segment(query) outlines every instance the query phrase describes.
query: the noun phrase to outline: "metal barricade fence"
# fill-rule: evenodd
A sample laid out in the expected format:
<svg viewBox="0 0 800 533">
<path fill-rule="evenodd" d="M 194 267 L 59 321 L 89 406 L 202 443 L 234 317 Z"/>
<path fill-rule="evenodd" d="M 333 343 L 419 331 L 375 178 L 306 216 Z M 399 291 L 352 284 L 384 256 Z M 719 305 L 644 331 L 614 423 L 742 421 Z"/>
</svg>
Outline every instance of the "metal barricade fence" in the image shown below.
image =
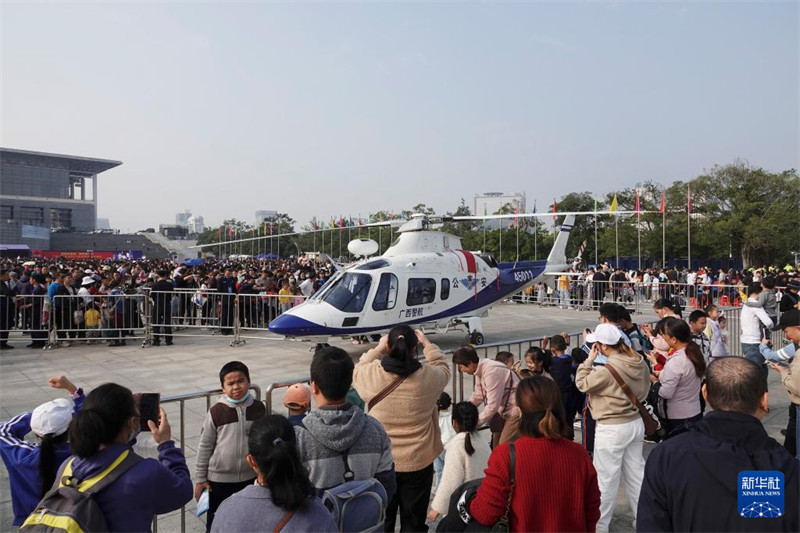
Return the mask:
<svg viewBox="0 0 800 533">
<path fill-rule="evenodd" d="M 127 340 L 146 340 L 148 336 L 145 314 L 147 308 L 146 295 L 139 293 L 120 293 L 89 295 L 57 295 L 52 298 L 49 315 L 49 322 L 51 333 L 51 342 L 47 347 L 68 346 L 70 342 L 79 341 L 91 344 L 102 341 L 117 343 L 123 343 Z"/>
<path fill-rule="evenodd" d="M 178 410 L 179 416 L 178 425 L 179 429 L 177 439 L 173 431 L 173 440 L 179 443 L 179 447 L 183 450 L 187 439 L 185 417 L 186 419 L 186 409 L 185 405 L 187 401 L 205 399 L 206 404 L 205 409 L 206 413 L 210 408 L 212 398 L 223 393 L 222 389 L 214 389 L 161 397 L 161 405 L 178 404 Z M 262 401 L 262 391 L 261 387 L 255 384 L 251 384 L 250 389 L 254 394 L 257 401 Z M 186 509 L 184 505 L 180 510 L 181 532 L 186 532 Z M 153 531 L 157 533 L 159 516 L 155 516 L 153 522 Z M 174 422 L 171 422 L 172 427 L 174 428 Z"/>
<path fill-rule="evenodd" d="M 24 336 L 29 335 L 31 344 L 35 344 L 39 347 L 46 347 L 49 341 L 49 331 L 50 327 L 49 317 L 51 310 L 51 300 L 44 294 L 39 295 L 32 295 L 18 296 L 11 304 L 13 310 L 7 318 L 3 316 L 8 321 L 0 324 L 0 330 L 9 341 L 14 341 L 18 338 L 10 334 L 18 332 Z M 5 305 L 5 296 L 0 305 Z"/>
<path fill-rule="evenodd" d="M 236 294 L 219 293 L 212 289 L 198 289 L 194 288 L 168 291 L 148 291 L 150 338 L 148 342 L 159 345 L 162 340 L 171 343 L 173 337 L 194 337 L 224 335 L 235 335 Z"/>
<path fill-rule="evenodd" d="M 701 309 L 712 303 L 724 307 L 735 307 L 742 304 L 742 296 L 747 294 L 747 288 L 734 285 L 708 284 L 692 284 L 665 282 L 598 281 L 572 278 L 569 289 L 559 289 L 558 279 L 554 284 L 534 285 L 531 291 L 522 291 L 512 296 L 511 300 L 517 303 L 534 304 L 580 310 L 595 309 L 604 302 L 617 302 L 639 313 L 648 310 L 648 305 L 659 299 L 669 299 L 677 302 L 685 309 Z"/>
<path fill-rule="evenodd" d="M 236 321 L 236 329 L 235 344 L 243 344 L 248 339 L 264 340 L 268 339 L 283 340 L 278 337 L 268 337 L 254 335 L 259 332 L 268 332 L 269 323 L 275 318 L 292 308 L 304 302 L 307 297 L 300 295 L 276 295 L 259 293 L 261 294 L 240 294 L 236 295 L 238 314 Z"/>
</svg>

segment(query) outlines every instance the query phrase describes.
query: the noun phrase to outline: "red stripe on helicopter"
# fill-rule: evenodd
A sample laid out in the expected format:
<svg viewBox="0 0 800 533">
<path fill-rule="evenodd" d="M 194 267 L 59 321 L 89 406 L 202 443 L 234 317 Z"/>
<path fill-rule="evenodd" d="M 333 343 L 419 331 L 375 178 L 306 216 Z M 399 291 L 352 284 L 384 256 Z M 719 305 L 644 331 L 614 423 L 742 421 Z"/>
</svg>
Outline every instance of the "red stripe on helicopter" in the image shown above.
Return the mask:
<svg viewBox="0 0 800 533">
<path fill-rule="evenodd" d="M 467 271 L 475 275 L 477 274 L 476 261 L 474 255 L 470 251 L 464 250 L 457 250 L 463 254 L 467 263 Z"/>
</svg>

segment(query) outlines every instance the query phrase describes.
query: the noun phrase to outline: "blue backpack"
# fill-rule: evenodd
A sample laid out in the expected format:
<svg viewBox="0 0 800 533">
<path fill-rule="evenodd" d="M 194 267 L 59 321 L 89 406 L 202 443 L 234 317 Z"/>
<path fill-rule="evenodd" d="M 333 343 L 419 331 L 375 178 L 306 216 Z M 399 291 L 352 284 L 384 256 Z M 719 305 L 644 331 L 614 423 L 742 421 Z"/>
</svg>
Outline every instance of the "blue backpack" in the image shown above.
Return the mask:
<svg viewBox="0 0 800 533">
<path fill-rule="evenodd" d="M 348 462 L 348 450 L 341 455 L 345 466 L 344 478 L 345 482 L 324 491 L 322 497 L 322 502 L 332 514 L 340 532 L 353 533 L 373 533 L 383 532 L 388 498 L 383 485 L 375 478 L 356 481 Z"/>
</svg>

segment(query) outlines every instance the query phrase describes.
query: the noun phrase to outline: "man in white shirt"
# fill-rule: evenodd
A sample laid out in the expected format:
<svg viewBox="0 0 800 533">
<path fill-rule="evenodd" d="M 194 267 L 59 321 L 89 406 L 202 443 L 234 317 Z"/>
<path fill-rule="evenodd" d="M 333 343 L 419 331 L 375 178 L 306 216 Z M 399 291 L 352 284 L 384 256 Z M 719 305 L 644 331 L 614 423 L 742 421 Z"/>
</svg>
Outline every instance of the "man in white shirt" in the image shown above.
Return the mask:
<svg viewBox="0 0 800 533">
<path fill-rule="evenodd" d="M 765 311 L 763 307 L 753 307 L 746 304 L 742 306 L 740 315 L 741 327 L 741 340 L 743 356 L 759 365 L 766 376 L 768 372 L 768 367 L 764 365 L 764 357 L 761 353 L 759 348 L 762 338 L 762 332 L 760 324 L 764 324 L 767 328 L 772 328 L 774 324 Z M 762 290 L 761 283 L 755 282 L 750 284 L 749 289 L 748 302 L 758 302 L 758 297 Z"/>
<path fill-rule="evenodd" d="M 314 284 L 316 277 L 315 273 L 311 273 L 307 279 L 300 284 L 299 288 L 303 295 L 307 298 L 313 295 L 314 289 Z M 759 341 L 760 344 L 760 338 Z"/>
</svg>

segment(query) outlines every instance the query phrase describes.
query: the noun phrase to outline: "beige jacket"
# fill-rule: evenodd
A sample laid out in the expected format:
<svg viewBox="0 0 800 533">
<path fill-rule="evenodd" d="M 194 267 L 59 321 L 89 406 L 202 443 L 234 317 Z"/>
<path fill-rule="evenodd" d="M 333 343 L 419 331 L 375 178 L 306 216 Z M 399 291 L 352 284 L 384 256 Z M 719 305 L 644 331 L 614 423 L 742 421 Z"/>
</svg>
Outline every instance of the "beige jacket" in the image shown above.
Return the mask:
<svg viewBox="0 0 800 533">
<path fill-rule="evenodd" d="M 630 422 L 639 418 L 640 414 L 609 371 L 602 365 L 594 366 L 592 361 L 588 359 L 577 368 L 575 384 L 580 391 L 588 394 L 588 403 L 592 416 L 598 423 L 607 424 L 620 424 Z M 614 367 L 640 401 L 646 399 L 650 386 L 649 371 L 641 356 L 637 354 L 632 356 L 624 353 L 620 353 L 609 356 L 608 363 Z"/>
<path fill-rule="evenodd" d="M 436 345 L 430 343 L 424 350 L 426 364 L 412 374 L 393 392 L 368 413 L 380 421 L 390 438 L 397 472 L 411 472 L 421 470 L 431 465 L 443 448 L 440 435 L 438 411 L 436 403 L 450 379 L 450 367 L 444 355 Z M 399 376 L 384 370 L 381 364 L 382 354 L 375 348 L 363 355 L 355 366 L 353 384 L 355 389 L 366 404 L 394 381 Z"/>
<path fill-rule="evenodd" d="M 791 403 L 796 405 L 800 405 L 800 356 L 796 354 L 790 367 L 790 371 L 782 374 L 781 379 L 782 383 L 789 395 Z"/>
</svg>

